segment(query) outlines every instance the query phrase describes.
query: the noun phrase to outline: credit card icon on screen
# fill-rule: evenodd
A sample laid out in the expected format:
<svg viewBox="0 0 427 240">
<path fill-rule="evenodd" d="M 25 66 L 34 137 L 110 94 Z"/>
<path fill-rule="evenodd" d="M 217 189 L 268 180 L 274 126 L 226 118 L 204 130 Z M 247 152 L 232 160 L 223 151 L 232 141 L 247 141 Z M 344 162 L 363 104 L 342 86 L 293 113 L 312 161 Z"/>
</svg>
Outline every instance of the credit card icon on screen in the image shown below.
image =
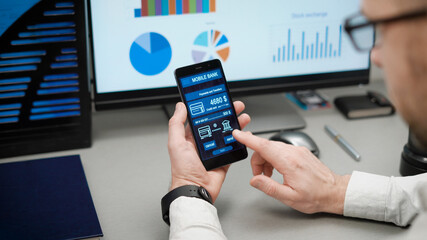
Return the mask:
<svg viewBox="0 0 427 240">
<path fill-rule="evenodd" d="M 196 102 L 198 103 L 191 104 L 190 107 L 190 111 L 192 115 L 197 115 L 201 114 L 205 112 L 204 106 L 202 102 Z"/>
</svg>

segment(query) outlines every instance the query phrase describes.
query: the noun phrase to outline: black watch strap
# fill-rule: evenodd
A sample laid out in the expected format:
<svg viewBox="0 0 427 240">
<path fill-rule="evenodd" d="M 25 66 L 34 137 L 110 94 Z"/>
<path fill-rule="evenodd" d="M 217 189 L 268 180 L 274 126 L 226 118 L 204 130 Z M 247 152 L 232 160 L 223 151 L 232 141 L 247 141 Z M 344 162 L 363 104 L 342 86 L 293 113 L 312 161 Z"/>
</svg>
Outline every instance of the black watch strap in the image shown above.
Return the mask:
<svg viewBox="0 0 427 240">
<path fill-rule="evenodd" d="M 212 204 L 212 199 L 209 193 L 205 188 L 193 185 L 185 185 L 187 186 L 182 186 L 175 189 L 171 191 L 164 196 L 161 201 L 162 215 L 163 220 L 169 225 L 170 225 L 169 214 L 169 209 L 172 202 L 176 199 L 182 196 L 199 198 L 205 200 L 210 203 Z"/>
</svg>

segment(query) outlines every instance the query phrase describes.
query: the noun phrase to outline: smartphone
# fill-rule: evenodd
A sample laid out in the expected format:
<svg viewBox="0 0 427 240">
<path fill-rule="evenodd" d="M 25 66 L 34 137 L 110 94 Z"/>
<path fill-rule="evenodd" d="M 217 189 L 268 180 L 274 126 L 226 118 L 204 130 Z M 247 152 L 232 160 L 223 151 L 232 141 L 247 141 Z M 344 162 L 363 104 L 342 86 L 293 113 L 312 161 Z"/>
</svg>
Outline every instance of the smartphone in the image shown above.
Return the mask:
<svg viewBox="0 0 427 240">
<path fill-rule="evenodd" d="M 190 126 L 197 146 L 198 152 L 203 164 L 207 170 L 213 169 L 247 158 L 247 151 L 246 146 L 236 141 L 232 135 L 233 129 L 240 129 L 240 127 L 231 97 L 229 91 L 223 69 L 220 61 L 216 59 L 210 61 L 175 69 L 175 76 L 180 94 L 182 100 L 186 106 L 188 114 L 188 123 Z"/>
</svg>

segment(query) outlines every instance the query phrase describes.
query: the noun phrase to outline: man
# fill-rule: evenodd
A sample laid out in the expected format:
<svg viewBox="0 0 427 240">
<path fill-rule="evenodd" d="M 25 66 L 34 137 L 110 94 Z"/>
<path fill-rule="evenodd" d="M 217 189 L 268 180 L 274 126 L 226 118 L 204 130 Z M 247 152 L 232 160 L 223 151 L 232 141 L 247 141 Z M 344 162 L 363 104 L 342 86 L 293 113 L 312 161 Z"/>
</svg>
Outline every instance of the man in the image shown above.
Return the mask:
<svg viewBox="0 0 427 240">
<path fill-rule="evenodd" d="M 232 133 L 235 139 L 255 151 L 252 157 L 251 162 L 254 176 L 250 182 L 251 185 L 291 207 L 305 213 L 325 212 L 389 222 L 402 226 L 408 225 L 421 210 L 421 201 L 417 194 L 418 188 L 427 186 L 427 174 L 403 178 L 393 178 L 358 172 L 344 176 L 337 175 L 330 170 L 306 149 L 268 140 L 254 136 L 250 133 L 236 130 Z M 427 122 L 424 117 L 427 110 L 427 39 L 427 14 L 420 11 L 427 8 L 427 0 L 364 0 L 362 7 L 362 12 L 378 30 L 381 37 L 380 42 L 374 48 L 371 55 L 373 62 L 384 69 L 389 95 L 399 112 L 408 124 L 419 141 L 427 147 Z M 186 110 L 182 103 L 178 103 L 174 115 L 170 120 L 169 141 L 168 145 L 172 169 L 172 184 L 170 190 L 187 185 L 203 186 L 211 195 L 213 202 L 217 198 L 226 174 L 228 167 L 206 172 L 197 154 L 189 127 L 185 130 Z M 170 204 L 169 218 L 171 223 L 170 237 L 186 239 L 197 238 L 203 234 L 203 239 L 224 239 L 215 208 L 209 203 L 198 198 L 179 197 Z M 283 175 L 284 183 L 279 183 L 271 179 L 273 168 Z M 238 118 L 242 128 L 250 122 L 249 115 L 243 114 Z M 238 114 L 245 108 L 242 102 L 235 102 L 235 107 Z"/>
</svg>

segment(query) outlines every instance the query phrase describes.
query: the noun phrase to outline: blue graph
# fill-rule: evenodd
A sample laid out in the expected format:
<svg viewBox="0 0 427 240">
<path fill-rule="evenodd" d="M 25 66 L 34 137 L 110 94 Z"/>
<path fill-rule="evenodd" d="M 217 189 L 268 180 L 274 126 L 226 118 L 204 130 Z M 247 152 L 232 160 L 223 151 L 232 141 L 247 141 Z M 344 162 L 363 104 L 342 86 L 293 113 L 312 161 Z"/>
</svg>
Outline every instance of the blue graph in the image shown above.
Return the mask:
<svg viewBox="0 0 427 240">
<path fill-rule="evenodd" d="M 309 32 L 304 31 L 296 33 L 297 37 L 301 37 L 301 44 L 296 44 L 291 40 L 295 37 L 293 32 L 290 28 L 286 31 L 287 41 L 279 46 L 277 48 L 277 52 L 273 54 L 273 62 L 278 63 L 298 61 L 309 61 L 314 60 L 338 58 L 342 56 L 342 26 L 336 29 L 337 32 L 338 30 L 337 39 L 330 39 L 330 27 L 326 26 L 323 32 L 310 32 L 311 39 L 308 39 Z"/>
<path fill-rule="evenodd" d="M 164 71 L 168 66 L 171 60 L 172 54 L 172 50 L 170 45 L 167 39 L 161 35 L 157 33 L 152 32 L 148 32 L 143 34 L 136 39 L 133 43 L 130 49 L 130 59 L 133 66 L 140 74 L 151 76 L 156 75 Z"/>
</svg>

